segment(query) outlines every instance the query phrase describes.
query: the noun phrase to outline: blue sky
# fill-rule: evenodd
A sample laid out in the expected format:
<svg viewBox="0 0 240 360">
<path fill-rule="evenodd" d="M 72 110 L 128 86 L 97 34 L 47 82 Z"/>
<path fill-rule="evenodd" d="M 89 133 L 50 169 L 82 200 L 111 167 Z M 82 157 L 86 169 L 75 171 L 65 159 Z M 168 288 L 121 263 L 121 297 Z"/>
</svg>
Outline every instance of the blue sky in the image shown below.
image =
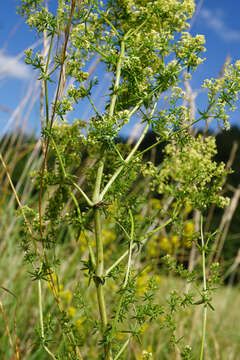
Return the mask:
<svg viewBox="0 0 240 360">
<path fill-rule="evenodd" d="M 34 84 L 33 77 L 37 78 L 31 69 L 24 64 L 24 49 L 34 46 L 38 40 L 35 36 L 35 33 L 28 28 L 21 17 L 16 14 L 16 5 L 20 2 L 17 0 L 6 0 L 1 3 L 0 22 L 0 132 L 6 130 L 9 123 L 9 118 L 12 127 L 21 126 L 25 119 L 29 116 L 30 120 L 26 128 L 29 131 L 39 130 L 39 102 L 33 103 L 33 98 L 38 94 L 36 89 L 33 93 L 30 90 Z M 191 87 L 195 90 L 199 89 L 203 80 L 210 77 L 215 77 L 218 75 L 227 55 L 231 57 L 233 62 L 240 58 L 240 23 L 239 19 L 240 7 L 240 2 L 236 0 L 213 0 L 209 1 L 205 0 L 198 0 L 196 15 L 192 20 L 191 34 L 204 34 L 206 38 L 206 45 L 207 51 L 204 55 L 207 59 L 192 76 Z M 240 112 L 237 110 L 231 117 L 231 124 L 235 124 L 240 126 Z M 54 4 L 58 0 L 49 0 L 50 4 Z M 29 105 L 32 100 L 32 107 L 30 112 Z M 87 114 L 87 108 L 83 110 Z M 25 111 L 29 108 L 29 114 Z M 105 80 L 107 85 L 107 79 L 103 77 Z"/>
</svg>

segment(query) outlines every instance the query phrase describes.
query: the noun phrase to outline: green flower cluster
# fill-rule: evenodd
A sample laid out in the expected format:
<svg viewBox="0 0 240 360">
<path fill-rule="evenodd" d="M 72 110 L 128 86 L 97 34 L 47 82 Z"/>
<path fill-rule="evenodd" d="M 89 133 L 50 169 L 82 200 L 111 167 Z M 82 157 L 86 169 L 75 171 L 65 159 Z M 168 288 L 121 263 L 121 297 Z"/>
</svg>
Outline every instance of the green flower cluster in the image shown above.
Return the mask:
<svg viewBox="0 0 240 360">
<path fill-rule="evenodd" d="M 216 153 L 216 148 L 215 139 L 211 137 L 204 138 L 200 135 L 196 138 L 188 136 L 182 144 L 177 141 L 173 141 L 165 147 L 165 157 L 159 169 L 156 167 L 151 162 L 143 165 L 142 169 L 144 176 L 151 176 L 151 182 L 152 190 L 156 190 L 160 194 L 165 194 L 173 197 L 180 203 L 186 201 L 194 208 L 202 210 L 206 209 L 212 203 L 222 207 L 226 206 L 229 200 L 220 194 L 222 189 L 223 181 L 228 172 L 225 169 L 225 163 L 216 164 L 212 159 Z"/>
</svg>

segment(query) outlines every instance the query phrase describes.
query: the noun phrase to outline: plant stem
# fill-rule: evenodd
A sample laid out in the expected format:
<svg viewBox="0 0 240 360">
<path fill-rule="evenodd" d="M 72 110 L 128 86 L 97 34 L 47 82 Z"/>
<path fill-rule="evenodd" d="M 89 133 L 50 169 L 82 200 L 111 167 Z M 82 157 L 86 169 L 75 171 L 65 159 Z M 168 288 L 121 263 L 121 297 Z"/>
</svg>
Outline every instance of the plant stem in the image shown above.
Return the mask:
<svg viewBox="0 0 240 360">
<path fill-rule="evenodd" d="M 129 208 L 129 212 L 131 223 L 131 231 L 129 248 L 128 255 L 128 261 L 126 270 L 125 277 L 122 287 L 121 286 L 122 293 L 120 297 L 116 311 L 116 313 L 112 324 L 111 335 L 111 339 L 112 339 L 116 330 L 120 312 L 121 311 L 122 303 L 122 302 L 124 298 L 124 293 L 123 291 L 126 287 L 128 282 L 131 265 L 132 257 L 133 244 L 134 236 L 134 221 L 131 210 Z M 126 345 L 122 351 L 123 352 L 129 341 L 129 338 L 128 341 Z"/>
<path fill-rule="evenodd" d="M 122 63 L 124 57 L 125 47 L 125 43 L 122 39 L 121 43 L 120 56 L 118 60 L 116 71 L 116 75 L 114 87 L 113 91 L 113 95 L 112 95 L 110 104 L 109 113 L 110 116 L 113 116 L 117 97 L 117 91 L 120 83 L 120 79 Z"/>
<path fill-rule="evenodd" d="M 103 255 L 103 246 L 101 230 L 101 216 L 100 211 L 99 209 L 95 209 L 94 214 L 95 235 L 96 241 L 96 258 L 97 256 L 96 263 L 96 274 L 100 279 L 103 275 L 104 264 Z"/>
<path fill-rule="evenodd" d="M 49 136 L 53 146 L 56 152 L 57 157 L 59 161 L 60 166 L 64 177 L 67 178 L 67 175 L 66 170 L 64 166 L 62 158 L 55 141 L 51 133 L 50 132 Z M 93 206 L 93 202 L 92 202 L 84 191 L 73 181 L 71 181 L 72 185 L 79 191 L 84 198 L 88 204 L 89 206 Z"/>
<path fill-rule="evenodd" d="M 130 340 L 130 337 L 129 337 L 122 346 L 118 353 L 114 359 L 115 360 L 119 359 L 119 358 L 124 351 L 128 345 Z"/>
<path fill-rule="evenodd" d="M 112 176 L 111 178 L 103 190 L 100 195 L 100 200 L 102 200 L 104 196 L 107 192 L 111 186 L 123 169 L 125 164 L 128 164 L 131 160 L 141 144 L 150 127 L 150 123 L 147 123 L 147 124 L 138 140 L 133 148 L 127 157 L 124 161 L 124 164 L 119 167 Z M 152 117 L 155 111 L 157 104 L 158 100 L 157 99 L 150 114 L 150 118 Z"/>
<path fill-rule="evenodd" d="M 39 279 L 38 282 L 38 294 L 39 312 L 39 318 L 41 334 L 41 339 L 43 343 L 43 347 L 46 352 L 50 355 L 52 359 L 56 360 L 56 358 L 54 355 L 48 348 L 45 344 L 44 324 L 43 319 L 42 299 L 41 283 L 41 279 Z"/>
<path fill-rule="evenodd" d="M 46 121 L 46 125 L 48 129 L 49 125 L 49 107 L 48 90 L 48 78 L 44 79 L 44 83 L 45 97 L 45 105 Z M 48 69 L 49 64 L 52 50 L 53 45 L 54 33 L 53 31 L 51 38 L 50 43 L 47 60 L 45 68 L 45 75 L 47 75 Z"/>
<path fill-rule="evenodd" d="M 106 330 L 107 324 L 107 317 L 106 308 L 103 289 L 104 262 L 103 243 L 102 239 L 101 222 L 101 213 L 99 208 L 96 205 L 94 208 L 94 227 L 95 231 L 96 251 L 96 267 L 95 272 L 96 278 L 95 282 L 97 291 L 97 295 L 99 311 L 102 325 L 102 333 L 104 336 L 104 331 Z M 97 173 L 94 191 L 93 196 L 93 203 L 97 203 L 100 201 L 99 198 L 101 184 L 104 166 L 104 159 L 100 160 L 100 161 Z M 105 356 L 105 360 L 110 360 L 110 354 L 108 345 L 107 344 L 104 346 Z"/>
<path fill-rule="evenodd" d="M 200 220 L 200 227 L 201 237 L 202 257 L 202 262 L 203 282 L 203 290 L 205 294 L 207 291 L 206 271 L 205 258 L 205 246 L 203 232 L 203 217 L 201 213 Z M 201 343 L 200 360 L 203 360 L 204 348 L 206 332 L 207 314 L 207 305 L 205 302 L 203 306 L 202 323 L 202 336 Z"/>
<path fill-rule="evenodd" d="M 170 134 L 167 138 L 163 139 L 161 139 L 156 142 L 139 153 L 135 156 L 135 158 L 149 151 L 161 143 L 165 141 L 167 141 L 171 140 L 172 137 L 175 136 L 188 129 L 192 126 L 199 122 L 203 119 L 205 119 L 205 118 L 212 108 L 211 107 L 206 110 L 206 114 L 204 117 L 204 115 L 197 119 L 193 121 L 189 124 L 185 126 L 181 127 L 181 129 L 175 131 Z M 131 116 L 132 116 L 132 114 L 128 115 Z"/>
<path fill-rule="evenodd" d="M 81 231 L 83 232 L 85 239 L 86 240 L 89 251 L 91 261 L 94 268 L 96 267 L 96 263 L 94 253 L 92 247 L 88 238 L 85 231 L 84 226 L 83 229 Z M 82 223 L 82 216 L 80 208 L 77 200 L 73 192 L 71 191 L 70 190 L 70 194 L 76 207 L 79 219 Z"/>
<path fill-rule="evenodd" d="M 131 233 L 130 238 L 131 238 L 129 246 L 129 252 L 127 268 L 125 278 L 123 285 L 123 289 L 125 288 L 128 282 L 129 274 L 131 265 L 132 253 L 133 248 L 134 232 L 134 221 L 131 210 L 129 208 L 129 212 L 131 221 Z"/>
<path fill-rule="evenodd" d="M 123 260 L 125 259 L 128 254 L 130 249 L 128 249 L 106 270 L 105 275 L 106 276 Z M 170 224 L 173 220 L 174 219 L 170 218 L 163 224 L 158 227 L 152 231 L 144 235 L 142 240 L 144 240 L 151 236 L 158 231 L 159 231 L 166 226 Z M 132 250 L 137 246 L 136 242 L 132 244 Z M 128 235 L 127 233 L 126 235 Z"/>
<path fill-rule="evenodd" d="M 124 161 L 125 164 L 128 164 L 140 145 L 149 129 L 149 124 L 147 124 L 141 136 L 140 137 L 132 150 Z M 104 196 L 107 192 L 111 186 L 123 169 L 125 165 L 121 165 L 115 172 L 103 190 L 100 195 L 100 200 L 102 200 Z"/>
<path fill-rule="evenodd" d="M 43 318 L 42 305 L 42 301 L 41 284 L 41 280 L 38 280 L 38 292 L 39 308 L 39 319 L 40 323 L 41 335 L 42 339 L 44 339 L 44 329 Z"/>
</svg>

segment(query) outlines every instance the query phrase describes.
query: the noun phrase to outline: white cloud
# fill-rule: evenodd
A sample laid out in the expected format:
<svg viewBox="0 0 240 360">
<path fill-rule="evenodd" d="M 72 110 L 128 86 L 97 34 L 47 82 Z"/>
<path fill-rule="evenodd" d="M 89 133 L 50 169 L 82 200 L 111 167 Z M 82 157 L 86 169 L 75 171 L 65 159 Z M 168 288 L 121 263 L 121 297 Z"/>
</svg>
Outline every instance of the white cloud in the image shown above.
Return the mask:
<svg viewBox="0 0 240 360">
<path fill-rule="evenodd" d="M 31 73 L 29 69 L 25 64 L 21 62 L 15 57 L 7 56 L 1 53 L 0 54 L 0 77 L 11 77 L 21 79 L 28 79 L 31 75 Z"/>
<path fill-rule="evenodd" d="M 240 40 L 240 31 L 234 30 L 230 28 L 224 23 L 223 18 L 223 12 L 219 9 L 215 9 L 217 10 L 213 12 L 213 11 L 206 8 L 201 8 L 199 15 L 206 23 L 207 26 L 213 30 L 222 38 L 226 41 L 233 41 Z"/>
</svg>

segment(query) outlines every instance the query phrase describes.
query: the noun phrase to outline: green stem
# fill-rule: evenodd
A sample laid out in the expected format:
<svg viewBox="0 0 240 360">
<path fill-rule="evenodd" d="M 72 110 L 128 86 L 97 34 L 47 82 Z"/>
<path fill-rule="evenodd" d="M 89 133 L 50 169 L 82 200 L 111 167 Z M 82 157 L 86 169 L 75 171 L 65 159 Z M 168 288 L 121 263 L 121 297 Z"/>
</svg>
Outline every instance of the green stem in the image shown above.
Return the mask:
<svg viewBox="0 0 240 360">
<path fill-rule="evenodd" d="M 62 158 L 57 146 L 53 137 L 51 133 L 50 132 L 49 136 L 55 150 L 57 155 L 62 172 L 65 178 L 67 177 L 67 175 L 63 162 Z M 79 191 L 86 201 L 91 208 L 93 206 L 93 202 L 89 199 L 87 195 L 75 182 L 71 181 L 72 185 Z"/>
<path fill-rule="evenodd" d="M 45 96 L 45 104 L 46 120 L 46 125 L 48 129 L 49 126 L 49 112 L 48 97 L 48 93 L 47 80 L 44 80 L 44 84 Z"/>
<path fill-rule="evenodd" d="M 96 274 L 100 279 L 103 275 L 104 264 L 103 253 L 103 246 L 101 230 L 101 222 L 100 209 L 95 209 L 94 212 L 94 224 L 95 228 L 96 248 Z"/>
<path fill-rule="evenodd" d="M 122 39 L 121 43 L 120 54 L 117 65 L 116 72 L 115 82 L 113 91 L 113 95 L 112 95 L 110 104 L 109 113 L 110 116 L 113 116 L 117 97 L 117 92 L 120 82 L 121 69 L 124 56 L 125 48 L 125 43 Z"/>
<path fill-rule="evenodd" d="M 102 178 L 103 174 L 104 164 L 104 159 L 100 160 L 98 169 L 96 179 L 95 186 L 93 194 L 93 204 L 95 204 L 99 202 L 100 201 L 99 197 L 101 185 Z"/>
<path fill-rule="evenodd" d="M 119 358 L 124 351 L 128 345 L 130 341 L 130 337 L 129 337 L 122 346 L 118 353 L 114 359 L 115 360 L 119 359 Z"/>
<path fill-rule="evenodd" d="M 46 119 L 46 123 L 47 129 L 49 126 L 49 106 L 48 93 L 48 89 L 47 85 L 48 79 L 45 79 L 44 81 L 45 99 L 45 105 Z M 45 68 L 45 76 L 47 73 L 49 64 L 51 55 L 52 48 L 53 46 L 54 33 L 53 31 L 51 38 L 48 54 L 48 56 Z"/>
<path fill-rule="evenodd" d="M 196 120 L 193 121 L 189 124 L 185 126 L 180 129 L 175 131 L 168 136 L 168 138 L 162 139 L 158 141 L 152 145 L 148 147 L 141 152 L 136 155 L 135 158 L 141 155 L 142 155 L 155 147 L 164 141 L 168 141 L 172 139 L 171 138 L 177 134 L 179 134 L 185 130 L 189 129 L 189 128 L 197 123 L 202 120 L 205 119 L 206 116 L 210 116 L 210 114 L 209 114 L 211 110 L 214 110 L 214 106 L 210 107 L 208 107 L 207 111 L 206 109 L 206 114 L 201 116 L 201 117 Z M 128 115 L 131 116 L 132 116 L 132 114 Z"/>
<path fill-rule="evenodd" d="M 112 265 L 106 270 L 105 275 L 106 276 L 108 276 L 111 271 L 120 263 L 125 259 L 129 252 L 129 249 L 125 251 L 122 256 L 117 259 L 113 264 L 114 265 Z M 132 248 L 133 250 L 136 246 L 136 243 L 134 243 Z"/>
<path fill-rule="evenodd" d="M 96 249 L 96 273 L 97 277 L 101 278 L 103 276 L 104 268 L 103 246 L 102 236 L 101 229 L 101 218 L 100 209 L 96 207 L 95 206 L 94 213 L 94 225 L 95 229 Z M 101 183 L 103 172 L 104 164 L 103 160 L 101 160 L 99 166 L 96 179 L 95 187 L 93 195 L 93 203 L 98 203 L 99 201 L 99 196 Z M 101 303 L 101 307 L 102 309 L 102 305 Z M 102 317 L 105 318 L 105 316 Z"/>
<path fill-rule="evenodd" d="M 139 147 L 145 136 L 148 131 L 150 125 L 148 124 L 147 124 L 141 136 L 140 137 L 132 150 L 124 161 L 125 164 L 128 164 L 135 153 Z M 100 195 L 100 200 L 102 200 L 104 196 L 107 192 L 116 179 L 124 168 L 124 165 L 121 165 L 115 172 L 103 190 Z"/>
<path fill-rule="evenodd" d="M 157 232 L 159 231 L 171 223 L 172 223 L 173 219 L 174 218 L 169 218 L 166 222 L 158 227 L 152 231 L 148 233 L 146 233 L 148 234 L 144 236 L 147 237 L 145 236 L 150 237 L 153 235 Z"/>
<path fill-rule="evenodd" d="M 129 248 L 128 255 L 128 261 L 126 270 L 125 277 L 123 284 L 121 288 L 122 291 L 126 288 L 128 282 L 131 265 L 132 257 L 133 244 L 134 236 L 134 221 L 131 210 L 129 208 L 129 212 L 131 223 L 131 231 Z M 112 326 L 111 333 L 111 337 L 112 339 L 114 335 L 116 330 L 120 312 L 121 311 L 122 303 L 124 296 L 124 292 L 122 292 L 118 304 L 116 312 Z"/>
<path fill-rule="evenodd" d="M 130 236 L 131 238 L 129 246 L 129 252 L 127 268 L 125 278 L 123 285 L 123 289 L 127 286 L 129 275 L 131 265 L 132 253 L 133 248 L 134 232 L 134 221 L 131 210 L 129 209 L 130 218 L 131 222 L 131 232 Z"/>
<path fill-rule="evenodd" d="M 122 261 L 126 258 L 129 253 L 129 249 L 125 251 L 121 257 L 120 257 L 106 270 L 105 275 L 106 276 L 108 276 L 111 271 Z M 170 218 L 163 224 L 155 229 L 151 232 L 144 235 L 140 240 L 144 240 L 148 238 L 165 227 L 166 226 L 170 224 L 173 220 L 174 219 Z M 132 246 L 132 251 L 137 245 L 137 243 L 133 243 Z M 125 234 L 128 236 L 129 236 L 127 233 Z"/>
<path fill-rule="evenodd" d="M 82 231 L 87 242 L 87 244 L 89 251 L 91 261 L 94 268 L 96 267 L 96 263 L 94 253 L 91 245 L 87 235 L 86 234 L 84 227 L 83 227 Z M 74 194 L 70 191 L 70 194 L 76 207 L 79 219 L 82 221 L 82 216 L 80 208 L 77 200 Z"/>
<path fill-rule="evenodd" d="M 96 251 L 96 268 L 95 272 L 96 278 L 95 282 L 97 291 L 97 295 L 99 311 L 102 325 L 102 330 L 103 336 L 107 326 L 107 317 L 106 308 L 103 289 L 103 285 L 104 279 L 103 281 L 104 269 L 104 260 L 103 245 L 101 225 L 101 213 L 99 208 L 96 205 L 94 208 L 94 227 L 95 231 Z M 99 201 L 99 197 L 104 166 L 104 159 L 100 160 L 100 161 L 97 173 L 94 191 L 93 194 L 93 203 L 97 204 L 100 200 Z M 105 355 L 105 360 L 110 360 L 110 352 L 107 343 L 104 347 Z"/>
<path fill-rule="evenodd" d="M 201 213 L 200 222 L 201 241 L 202 253 L 202 261 L 203 281 L 203 290 L 205 294 L 207 291 L 206 269 L 205 258 L 205 248 L 203 232 L 203 217 Z M 204 348 L 206 334 L 207 314 L 207 305 L 208 304 L 204 303 L 202 318 L 202 334 L 201 343 L 200 360 L 203 360 Z"/>
<path fill-rule="evenodd" d="M 121 165 L 115 172 L 103 190 L 100 195 L 100 200 L 102 200 L 104 196 L 107 192 L 113 183 L 119 175 L 123 169 L 125 165 L 129 163 L 138 149 L 143 140 L 146 135 L 148 131 L 150 126 L 150 121 L 145 127 L 141 135 L 133 148 L 127 157 L 124 161 L 124 165 Z M 153 115 L 155 111 L 157 104 L 158 100 L 157 100 L 154 105 L 149 117 L 151 118 Z"/>
<path fill-rule="evenodd" d="M 56 358 L 54 355 L 48 348 L 44 343 L 45 339 L 44 328 L 43 316 L 42 301 L 41 281 L 41 279 L 40 278 L 38 281 L 38 296 L 39 314 L 39 318 L 41 334 L 41 339 L 43 343 L 43 347 L 46 352 L 50 355 L 52 359 L 56 360 Z"/>
<path fill-rule="evenodd" d="M 100 119 L 101 117 L 101 116 L 98 111 L 94 104 L 89 95 L 87 95 L 87 97 L 96 114 Z"/>
<path fill-rule="evenodd" d="M 97 9 L 96 9 L 99 15 L 105 19 L 105 20 L 108 24 L 113 30 L 115 34 L 116 34 L 119 39 L 120 37 L 120 36 L 116 28 L 115 27 L 108 19 L 104 14 L 105 13 L 101 12 Z"/>
<path fill-rule="evenodd" d="M 40 324 L 41 334 L 42 339 L 44 339 L 44 327 L 43 318 L 42 303 L 42 299 L 41 284 L 41 280 L 38 280 L 38 293 L 39 309 L 39 320 Z"/>
<path fill-rule="evenodd" d="M 54 139 L 52 135 L 53 134 L 50 134 L 50 138 L 57 155 L 62 172 L 65 178 L 67 177 L 67 175 L 63 162 L 62 158 Z M 76 183 L 72 182 L 72 184 L 81 194 L 85 199 L 87 203 L 91 206 L 93 206 L 93 204 L 86 194 L 85 193 Z M 95 257 L 92 248 L 85 233 L 84 234 L 85 238 L 86 238 L 89 251 L 91 260 L 94 267 L 96 266 Z M 70 194 L 73 200 L 77 210 L 79 218 L 81 219 L 81 213 L 78 202 L 74 194 L 70 190 Z"/>
<path fill-rule="evenodd" d="M 94 203 L 90 200 L 86 193 L 79 187 L 80 186 L 75 183 L 76 182 L 71 182 L 74 187 L 79 191 L 86 201 L 89 206 L 92 207 L 93 207 Z"/>
</svg>

